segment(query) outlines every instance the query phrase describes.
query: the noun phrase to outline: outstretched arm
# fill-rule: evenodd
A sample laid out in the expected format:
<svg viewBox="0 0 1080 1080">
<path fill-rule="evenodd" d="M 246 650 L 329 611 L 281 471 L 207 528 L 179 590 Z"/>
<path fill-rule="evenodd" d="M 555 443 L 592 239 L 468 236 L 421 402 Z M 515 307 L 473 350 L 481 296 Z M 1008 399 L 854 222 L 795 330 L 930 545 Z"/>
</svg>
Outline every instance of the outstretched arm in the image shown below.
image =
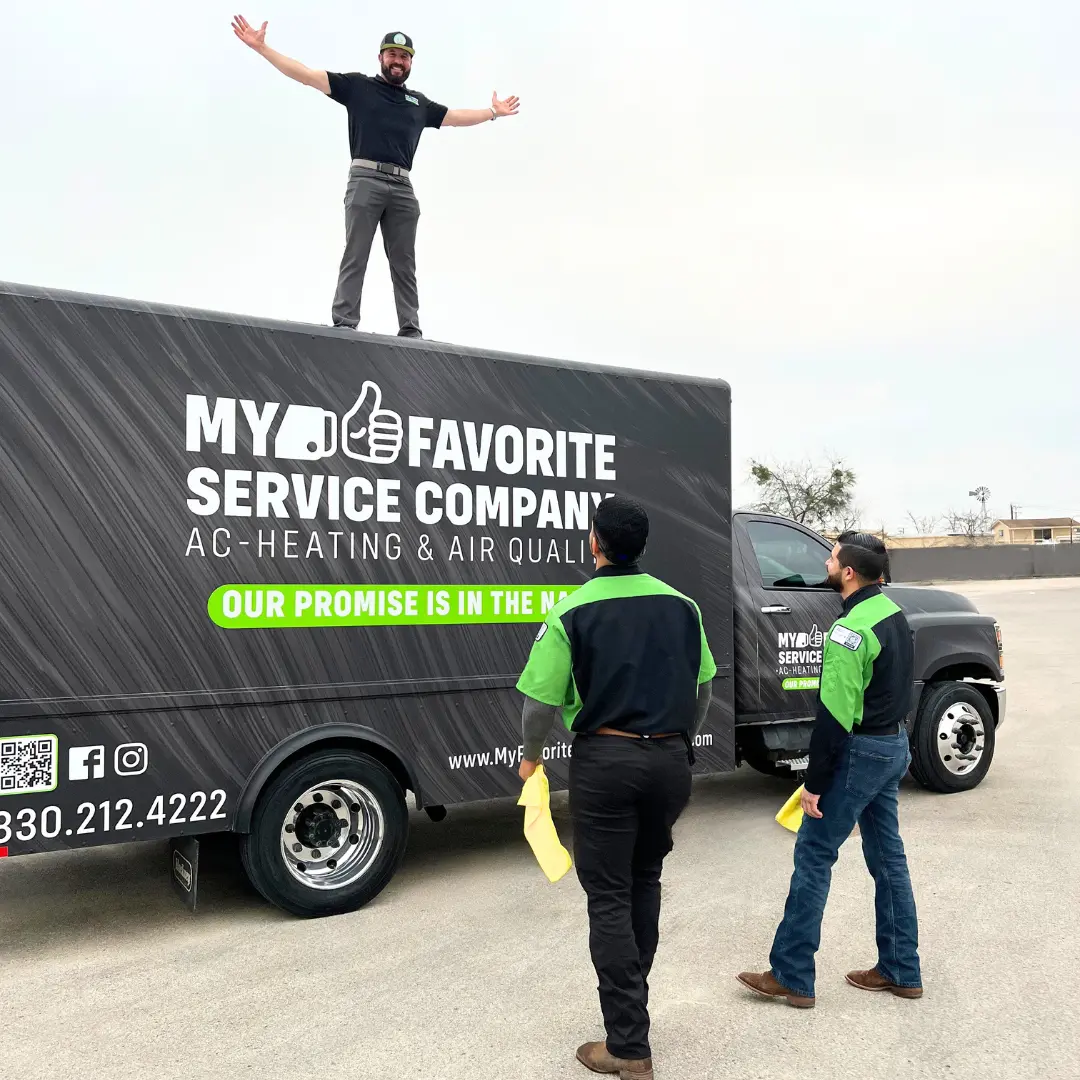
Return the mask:
<svg viewBox="0 0 1080 1080">
<path fill-rule="evenodd" d="M 498 100 L 497 94 L 493 93 L 491 107 L 482 109 L 454 109 L 448 110 L 441 126 L 446 127 L 465 127 L 474 126 L 500 117 L 516 115 L 519 107 L 519 100 L 515 95 L 503 100 Z"/>
<path fill-rule="evenodd" d="M 313 69 L 270 48 L 265 41 L 267 22 L 263 22 L 260 29 L 255 30 L 242 15 L 236 15 L 231 26 L 238 39 L 265 58 L 278 70 L 295 81 L 315 88 L 328 95 L 330 91 L 329 79 L 326 71 Z"/>
</svg>

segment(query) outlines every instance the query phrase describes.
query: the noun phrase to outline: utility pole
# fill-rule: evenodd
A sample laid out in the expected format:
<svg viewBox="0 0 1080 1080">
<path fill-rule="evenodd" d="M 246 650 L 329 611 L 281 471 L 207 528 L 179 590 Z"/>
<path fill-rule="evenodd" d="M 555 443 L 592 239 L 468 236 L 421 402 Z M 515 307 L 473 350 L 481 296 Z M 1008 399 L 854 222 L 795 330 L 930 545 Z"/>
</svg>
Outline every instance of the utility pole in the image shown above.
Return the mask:
<svg viewBox="0 0 1080 1080">
<path fill-rule="evenodd" d="M 1017 516 L 1017 512 L 1023 508 L 1015 504 L 1010 504 L 1010 520 L 1016 520 Z"/>
</svg>

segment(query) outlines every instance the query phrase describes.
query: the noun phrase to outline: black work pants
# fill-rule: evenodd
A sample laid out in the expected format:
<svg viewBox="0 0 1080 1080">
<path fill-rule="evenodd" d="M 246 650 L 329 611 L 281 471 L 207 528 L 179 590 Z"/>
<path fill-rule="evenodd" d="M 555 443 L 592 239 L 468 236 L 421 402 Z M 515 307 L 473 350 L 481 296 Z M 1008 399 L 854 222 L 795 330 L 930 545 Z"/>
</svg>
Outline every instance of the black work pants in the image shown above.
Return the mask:
<svg viewBox="0 0 1080 1080">
<path fill-rule="evenodd" d="M 686 743 L 680 736 L 647 740 L 608 735 L 580 735 L 574 740 L 569 772 L 569 793 L 573 830 L 574 859 L 578 878 L 587 896 L 592 960 L 598 976 L 598 989 L 610 1054 L 627 1059 L 649 1058 L 648 978 L 658 944 L 662 863 L 673 847 L 672 827 L 690 799 L 691 773 Z"/>
</svg>

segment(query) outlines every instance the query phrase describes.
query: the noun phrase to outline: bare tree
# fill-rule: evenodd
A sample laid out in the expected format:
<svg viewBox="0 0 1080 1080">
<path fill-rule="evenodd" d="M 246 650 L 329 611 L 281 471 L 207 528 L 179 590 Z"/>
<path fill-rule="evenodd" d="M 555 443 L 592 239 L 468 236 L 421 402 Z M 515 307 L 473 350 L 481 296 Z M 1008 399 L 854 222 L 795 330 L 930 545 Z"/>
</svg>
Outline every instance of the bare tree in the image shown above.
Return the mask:
<svg viewBox="0 0 1080 1080">
<path fill-rule="evenodd" d="M 876 530 L 868 530 L 881 539 L 887 546 L 893 538 L 891 534 L 888 531 L 884 522 L 882 522 Z"/>
<path fill-rule="evenodd" d="M 918 535 L 926 536 L 933 535 L 934 531 L 938 526 L 940 518 L 935 515 L 916 516 L 913 512 L 909 511 L 906 516 L 912 523 L 916 530 Z"/>
<path fill-rule="evenodd" d="M 857 520 L 853 505 L 856 476 L 842 461 L 835 459 L 822 466 L 807 462 L 768 464 L 752 460 L 750 474 L 757 487 L 758 499 L 753 508 L 760 512 L 785 516 L 816 529 L 823 530 L 840 525 L 845 528 L 853 526 Z"/>
<path fill-rule="evenodd" d="M 837 534 L 850 530 L 858 530 L 864 515 L 861 509 L 852 503 L 838 511 L 826 528 L 829 533 Z"/>
<path fill-rule="evenodd" d="M 950 534 L 960 535 L 966 538 L 969 544 L 974 544 L 984 539 L 988 536 L 990 522 L 985 512 L 981 508 L 977 510 L 958 511 L 954 509 L 946 514 L 945 519 Z"/>
</svg>

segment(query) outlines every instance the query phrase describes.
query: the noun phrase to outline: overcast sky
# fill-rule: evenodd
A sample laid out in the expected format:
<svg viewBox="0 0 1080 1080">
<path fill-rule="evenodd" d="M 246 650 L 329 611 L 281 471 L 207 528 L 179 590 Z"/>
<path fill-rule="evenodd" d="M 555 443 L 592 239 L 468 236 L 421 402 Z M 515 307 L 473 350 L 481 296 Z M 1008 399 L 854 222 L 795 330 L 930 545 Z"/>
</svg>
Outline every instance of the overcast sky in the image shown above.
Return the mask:
<svg viewBox="0 0 1080 1080">
<path fill-rule="evenodd" d="M 857 473 L 868 525 L 970 506 L 969 488 L 988 485 L 996 514 L 1017 502 L 1025 515 L 1080 513 L 1080 5 L 1074 0 L 913 0 L 886 6 L 854 0 L 721 0 L 717 3 L 555 0 L 530 8 L 457 0 L 264 2 L 239 10 L 253 23 L 269 20 L 268 42 L 313 67 L 374 72 L 378 42 L 389 29 L 411 33 L 418 49 L 411 84 L 449 107 L 485 107 L 493 90 L 522 97 L 521 115 L 476 129 L 424 132 L 412 177 L 422 206 L 418 251 L 422 325 L 427 337 L 513 351 L 723 377 L 733 386 L 735 475 L 744 478 L 750 456 L 785 459 L 841 455 Z M 136 0 L 4 4 L 0 19 L 0 120 L 4 197 L 0 202 L 0 279 L 327 323 L 343 238 L 342 199 L 349 158 L 344 108 L 285 78 L 231 35 L 233 7 L 197 0 L 161 11 Z M 388 273 L 378 238 L 369 268 L 362 326 L 396 332 Z"/>
</svg>

